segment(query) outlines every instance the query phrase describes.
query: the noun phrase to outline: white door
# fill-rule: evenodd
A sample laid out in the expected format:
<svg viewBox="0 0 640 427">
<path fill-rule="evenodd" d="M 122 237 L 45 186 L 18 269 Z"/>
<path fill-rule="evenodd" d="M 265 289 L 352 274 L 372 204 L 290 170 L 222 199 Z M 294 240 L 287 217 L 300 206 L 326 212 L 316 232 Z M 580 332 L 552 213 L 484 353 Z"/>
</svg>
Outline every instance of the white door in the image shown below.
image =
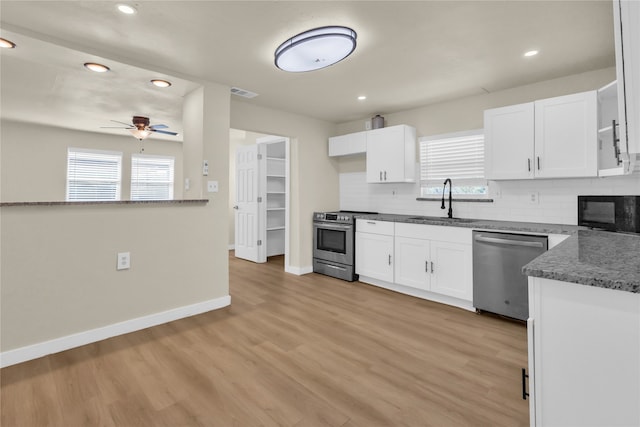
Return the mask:
<svg viewBox="0 0 640 427">
<path fill-rule="evenodd" d="M 356 232 L 356 272 L 361 275 L 390 282 L 393 282 L 394 277 L 393 260 L 393 247 L 394 237 L 389 235 L 381 235 L 377 234 Z"/>
<path fill-rule="evenodd" d="M 259 206 L 258 202 L 259 192 L 259 178 L 258 145 L 238 147 L 236 151 L 236 191 L 235 220 L 235 256 L 255 262 L 264 262 L 261 258 L 260 232 L 259 219 Z"/>
<path fill-rule="evenodd" d="M 596 90 L 564 96 L 535 101 L 535 175 L 542 178 L 563 177 L 590 177 L 597 176 L 597 95 Z"/>
<path fill-rule="evenodd" d="M 430 256 L 430 241 L 426 240 L 395 236 L 395 283 L 420 289 L 429 290 L 430 284 L 429 262 Z"/>
<path fill-rule="evenodd" d="M 431 280 L 431 291 L 469 301 L 473 300 L 472 271 L 472 246 L 463 244 L 437 241 L 433 241 L 431 245 L 431 261 L 433 261 L 433 270 Z"/>
<path fill-rule="evenodd" d="M 487 110 L 484 113 L 485 149 L 485 178 L 490 179 L 523 179 L 532 178 L 534 174 L 534 103 L 527 103 Z"/>
</svg>

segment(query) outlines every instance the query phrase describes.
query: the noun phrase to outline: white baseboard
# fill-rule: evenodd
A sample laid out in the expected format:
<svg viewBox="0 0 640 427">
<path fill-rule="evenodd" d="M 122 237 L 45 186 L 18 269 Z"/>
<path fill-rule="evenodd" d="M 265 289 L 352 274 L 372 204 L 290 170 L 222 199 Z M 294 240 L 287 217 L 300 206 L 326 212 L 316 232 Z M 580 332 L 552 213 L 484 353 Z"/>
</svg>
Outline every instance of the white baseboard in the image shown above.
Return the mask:
<svg viewBox="0 0 640 427">
<path fill-rule="evenodd" d="M 469 301 L 432 292 L 396 284 L 373 278 L 360 275 L 358 280 L 361 282 L 373 285 L 408 295 L 424 299 L 457 307 L 469 311 L 475 312 L 476 310 L 471 300 Z"/>
<path fill-rule="evenodd" d="M 139 330 L 214 310 L 229 306 L 231 302 L 231 296 L 226 296 L 176 308 L 162 312 L 152 314 L 78 333 L 15 349 L 0 353 L 0 368 L 2 368 L 66 350 Z"/>
<path fill-rule="evenodd" d="M 235 244 L 229 244 L 228 246 L 228 250 L 235 250 Z"/>
<path fill-rule="evenodd" d="M 313 272 L 313 266 L 299 267 L 288 266 L 285 268 L 285 272 L 297 275 L 301 275 L 308 274 Z"/>
</svg>

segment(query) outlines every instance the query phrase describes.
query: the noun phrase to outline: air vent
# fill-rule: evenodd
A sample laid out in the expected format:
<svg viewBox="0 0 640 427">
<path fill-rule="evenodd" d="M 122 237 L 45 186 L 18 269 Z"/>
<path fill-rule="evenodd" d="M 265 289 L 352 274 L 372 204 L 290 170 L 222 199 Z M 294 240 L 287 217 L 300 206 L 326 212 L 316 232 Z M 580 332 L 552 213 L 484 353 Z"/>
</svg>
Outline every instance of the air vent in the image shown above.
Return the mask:
<svg viewBox="0 0 640 427">
<path fill-rule="evenodd" d="M 242 97 L 249 98 L 253 98 L 257 96 L 258 96 L 258 94 L 250 91 L 235 87 L 231 87 L 231 93 Z"/>
</svg>

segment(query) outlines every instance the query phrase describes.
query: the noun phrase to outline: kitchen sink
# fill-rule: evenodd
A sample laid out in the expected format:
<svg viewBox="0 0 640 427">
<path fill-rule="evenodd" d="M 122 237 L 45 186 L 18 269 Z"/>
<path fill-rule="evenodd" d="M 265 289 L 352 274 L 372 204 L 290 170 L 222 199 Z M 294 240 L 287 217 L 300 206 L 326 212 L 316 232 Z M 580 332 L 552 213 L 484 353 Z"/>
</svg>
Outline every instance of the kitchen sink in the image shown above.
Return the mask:
<svg viewBox="0 0 640 427">
<path fill-rule="evenodd" d="M 478 220 L 466 218 L 458 218 L 454 217 L 454 218 L 443 217 L 421 216 L 417 216 L 415 217 L 411 217 L 407 219 L 411 220 L 432 221 L 444 222 L 457 223 L 472 223 Z"/>
</svg>

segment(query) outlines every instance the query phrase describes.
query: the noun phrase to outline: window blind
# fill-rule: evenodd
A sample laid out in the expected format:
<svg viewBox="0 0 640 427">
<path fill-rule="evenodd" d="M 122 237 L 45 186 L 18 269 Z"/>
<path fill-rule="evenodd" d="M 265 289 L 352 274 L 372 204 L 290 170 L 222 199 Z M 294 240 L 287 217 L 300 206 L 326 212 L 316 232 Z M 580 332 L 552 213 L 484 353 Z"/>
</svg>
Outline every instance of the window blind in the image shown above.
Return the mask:
<svg viewBox="0 0 640 427">
<path fill-rule="evenodd" d="M 476 182 L 484 182 L 484 134 L 480 131 L 475 131 L 461 135 L 445 137 L 426 138 L 420 139 L 420 175 L 421 183 L 425 185 L 436 181 L 441 184 L 446 178 L 450 178 L 457 184 Z"/>
<path fill-rule="evenodd" d="M 131 186 L 131 200 L 172 200 L 174 187 L 174 157 L 143 155 L 132 155 Z"/>
<path fill-rule="evenodd" d="M 66 201 L 95 201 L 120 200 L 121 190 L 121 175 L 122 153 L 74 148 L 69 147 L 67 158 L 67 182 Z"/>
</svg>

